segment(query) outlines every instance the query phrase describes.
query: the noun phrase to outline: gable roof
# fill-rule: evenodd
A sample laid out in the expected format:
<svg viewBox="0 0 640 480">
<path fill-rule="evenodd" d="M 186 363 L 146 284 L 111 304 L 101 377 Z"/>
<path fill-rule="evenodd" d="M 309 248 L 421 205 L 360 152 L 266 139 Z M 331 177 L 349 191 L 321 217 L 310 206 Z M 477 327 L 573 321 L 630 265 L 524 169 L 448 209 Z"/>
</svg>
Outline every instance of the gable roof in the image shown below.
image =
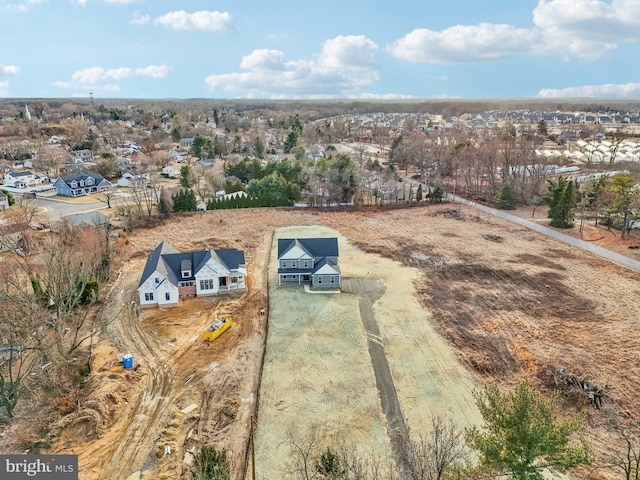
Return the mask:
<svg viewBox="0 0 640 480">
<path fill-rule="evenodd" d="M 191 252 L 181 253 L 166 241 L 162 241 L 151 253 L 147 260 L 138 288 L 156 271 L 166 277 L 172 284 L 177 285 L 179 281 L 190 280 L 202 269 L 207 262 L 211 259 L 219 263 L 229 271 L 236 270 L 245 265 L 244 252 L 236 249 L 231 249 L 211 250 L 207 249 Z M 186 270 L 190 271 L 190 277 L 182 277 L 181 273 Z"/>
<path fill-rule="evenodd" d="M 337 238 L 333 237 L 329 238 L 309 238 L 287 239 L 278 239 L 278 258 L 295 246 L 297 246 L 301 248 L 313 257 L 338 257 L 338 243 Z"/>
<path fill-rule="evenodd" d="M 59 177 L 62 181 L 68 185 L 74 180 L 78 181 L 85 180 L 90 177 L 94 180 L 95 184 L 97 185 L 104 181 L 106 182 L 105 178 L 101 175 L 97 173 L 78 173 L 76 174 L 72 174 Z"/>
<path fill-rule="evenodd" d="M 314 269 L 312 273 L 314 275 L 318 274 L 319 275 L 329 275 L 340 274 L 340 267 L 336 263 L 324 258 L 316 264 Z"/>
</svg>

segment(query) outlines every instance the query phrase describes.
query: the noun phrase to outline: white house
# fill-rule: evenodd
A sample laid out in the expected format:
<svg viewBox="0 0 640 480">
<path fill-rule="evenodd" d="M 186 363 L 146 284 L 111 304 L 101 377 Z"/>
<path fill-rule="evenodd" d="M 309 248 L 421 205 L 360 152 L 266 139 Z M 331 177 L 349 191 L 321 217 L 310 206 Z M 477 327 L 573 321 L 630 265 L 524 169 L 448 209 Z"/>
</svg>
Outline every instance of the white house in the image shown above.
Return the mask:
<svg viewBox="0 0 640 480">
<path fill-rule="evenodd" d="M 169 178 L 174 179 L 179 177 L 180 175 L 180 171 L 170 166 L 167 166 L 163 168 L 161 175 L 167 178 Z"/>
<path fill-rule="evenodd" d="M 244 291 L 246 287 L 246 266 L 244 258 L 244 252 L 236 249 L 204 250 L 182 253 L 177 250 L 167 242 L 162 241 L 148 257 L 138 288 L 140 304 L 142 308 L 160 307 L 165 308 L 178 306 L 180 297 L 187 296 L 209 296 L 232 292 Z"/>
<path fill-rule="evenodd" d="M 148 173 L 146 173 L 135 175 L 129 172 L 125 172 L 120 179 L 117 180 L 116 184 L 120 187 L 138 187 L 145 186 L 150 184 L 150 177 Z"/>
<path fill-rule="evenodd" d="M 18 184 L 26 186 L 38 185 L 43 183 L 43 179 L 39 176 L 35 174 L 30 171 L 21 171 L 17 172 L 13 171 L 6 174 L 5 175 L 3 180 L 5 185 L 9 186 Z"/>
</svg>

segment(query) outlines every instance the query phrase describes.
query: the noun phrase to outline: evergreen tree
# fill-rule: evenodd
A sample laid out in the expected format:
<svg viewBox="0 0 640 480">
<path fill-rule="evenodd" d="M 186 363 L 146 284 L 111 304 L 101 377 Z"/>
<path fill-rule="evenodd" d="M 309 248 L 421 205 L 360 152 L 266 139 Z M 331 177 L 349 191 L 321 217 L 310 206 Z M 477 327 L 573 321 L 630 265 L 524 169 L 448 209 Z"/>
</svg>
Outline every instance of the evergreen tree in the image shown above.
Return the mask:
<svg viewBox="0 0 640 480">
<path fill-rule="evenodd" d="M 200 135 L 195 135 L 193 143 L 191 147 L 191 154 L 196 157 L 200 159 L 211 157 L 213 156 L 213 144 L 211 139 L 207 137 Z"/>
<path fill-rule="evenodd" d="M 192 188 L 197 182 L 197 178 L 192 168 L 188 165 L 183 165 L 180 170 L 180 175 L 179 182 L 182 187 L 186 189 Z"/>
<path fill-rule="evenodd" d="M 416 200 L 417 202 L 421 202 L 423 199 L 423 193 L 422 184 L 419 184 L 417 189 L 416 196 Z"/>
<path fill-rule="evenodd" d="M 506 181 L 502 183 L 496 198 L 496 208 L 505 210 L 509 210 L 516 209 L 516 195 L 513 186 L 510 181 Z"/>
<path fill-rule="evenodd" d="M 285 141 L 284 148 L 284 153 L 290 153 L 292 149 L 298 146 L 300 139 L 300 135 L 296 130 L 292 130 L 288 135 Z"/>
<path fill-rule="evenodd" d="M 197 202 L 195 194 L 192 189 L 182 189 L 172 196 L 173 206 L 173 212 L 197 211 Z"/>
<path fill-rule="evenodd" d="M 503 393 L 495 386 L 488 386 L 481 392 L 474 393 L 477 405 L 485 423 L 481 429 L 475 427 L 466 431 L 467 443 L 479 453 L 481 466 L 488 470 L 512 477 L 517 480 L 543 480 L 542 472 L 546 469 L 564 472 L 576 466 L 590 463 L 590 448 L 585 438 L 573 439 L 581 432 L 583 416 L 579 415 L 566 419 L 560 417 L 558 395 L 548 398 L 538 392 L 526 382 L 522 382 L 511 392 Z"/>
<path fill-rule="evenodd" d="M 551 220 L 550 225 L 557 228 L 573 228 L 574 212 L 578 199 L 578 187 L 577 182 L 559 176 L 556 181 L 550 180 L 547 181 L 547 187 L 550 194 L 543 198 L 549 206 L 548 216 Z"/>
<path fill-rule="evenodd" d="M 199 451 L 195 454 L 191 470 L 192 480 L 227 480 L 231 479 L 230 470 L 224 451 L 219 451 L 214 447 L 210 445 L 202 445 Z"/>
<path fill-rule="evenodd" d="M 266 148 L 264 143 L 262 139 L 258 136 L 257 136 L 254 143 L 254 148 L 256 156 L 261 159 L 264 158 L 266 152 Z"/>
</svg>

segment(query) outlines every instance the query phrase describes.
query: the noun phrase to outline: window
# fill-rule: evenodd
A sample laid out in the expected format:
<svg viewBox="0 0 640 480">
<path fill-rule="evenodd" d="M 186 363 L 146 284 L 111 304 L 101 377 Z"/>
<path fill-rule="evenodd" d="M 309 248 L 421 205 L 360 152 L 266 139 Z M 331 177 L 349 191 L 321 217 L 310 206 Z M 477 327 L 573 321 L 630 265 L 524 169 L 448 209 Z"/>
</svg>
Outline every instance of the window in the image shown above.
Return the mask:
<svg viewBox="0 0 640 480">
<path fill-rule="evenodd" d="M 166 292 L 165 295 L 165 300 L 170 302 L 171 298 L 170 292 Z"/>
<path fill-rule="evenodd" d="M 72 181 L 70 186 L 72 187 L 70 188 L 77 188 L 77 184 L 78 185 L 76 181 Z"/>
<path fill-rule="evenodd" d="M 318 279 L 318 284 L 322 284 L 323 282 L 323 280 L 321 276 L 319 276 Z"/>
<path fill-rule="evenodd" d="M 330 278 L 330 283 L 333 284 L 335 283 L 335 278 L 336 277 L 332 276 Z"/>
<path fill-rule="evenodd" d="M 284 260 L 282 260 L 281 263 L 281 268 L 287 268 L 287 262 Z"/>
<path fill-rule="evenodd" d="M 79 183 L 81 187 L 84 187 L 85 185 L 85 183 L 82 179 Z"/>
<path fill-rule="evenodd" d="M 184 270 L 186 271 L 182 271 L 182 276 L 183 278 L 187 278 L 191 276 L 191 271 L 189 270 Z"/>
<path fill-rule="evenodd" d="M 154 296 L 153 292 L 148 292 L 146 293 L 145 294 L 145 301 L 152 301 L 154 300 Z"/>
<path fill-rule="evenodd" d="M 214 287 L 214 281 L 211 279 L 205 279 L 200 281 L 200 290 L 212 290 Z"/>
<path fill-rule="evenodd" d="M 160 284 L 160 277 L 155 277 L 155 284 Z"/>
<path fill-rule="evenodd" d="M 301 268 L 309 268 L 310 266 L 310 261 L 308 260 L 304 260 L 302 261 L 301 262 Z"/>
</svg>

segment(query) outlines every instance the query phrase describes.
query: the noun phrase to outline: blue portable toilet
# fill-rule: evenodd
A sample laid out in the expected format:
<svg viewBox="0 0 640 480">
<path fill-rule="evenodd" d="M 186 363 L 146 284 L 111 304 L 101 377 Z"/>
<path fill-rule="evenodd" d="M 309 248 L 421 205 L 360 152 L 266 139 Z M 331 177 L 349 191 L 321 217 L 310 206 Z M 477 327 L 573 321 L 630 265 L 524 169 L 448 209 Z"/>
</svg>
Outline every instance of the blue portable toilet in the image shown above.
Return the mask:
<svg viewBox="0 0 640 480">
<path fill-rule="evenodd" d="M 125 369 L 129 369 L 133 368 L 133 357 L 131 354 L 127 354 L 123 356 L 123 365 Z"/>
</svg>

